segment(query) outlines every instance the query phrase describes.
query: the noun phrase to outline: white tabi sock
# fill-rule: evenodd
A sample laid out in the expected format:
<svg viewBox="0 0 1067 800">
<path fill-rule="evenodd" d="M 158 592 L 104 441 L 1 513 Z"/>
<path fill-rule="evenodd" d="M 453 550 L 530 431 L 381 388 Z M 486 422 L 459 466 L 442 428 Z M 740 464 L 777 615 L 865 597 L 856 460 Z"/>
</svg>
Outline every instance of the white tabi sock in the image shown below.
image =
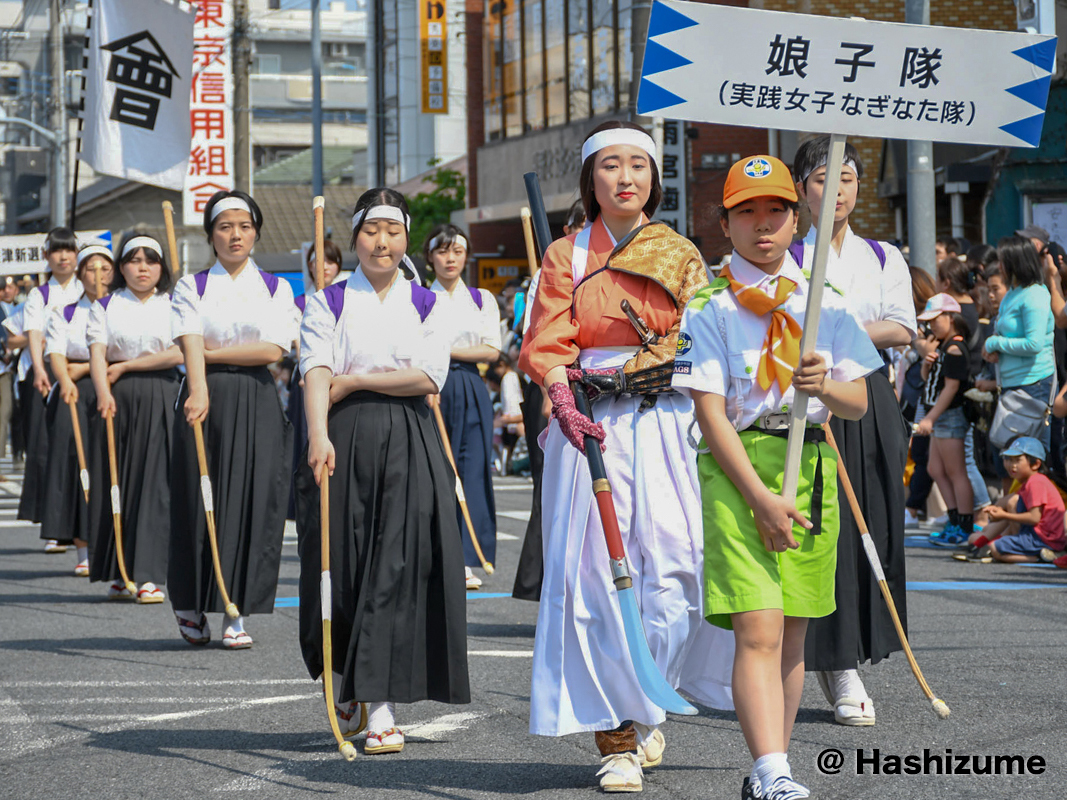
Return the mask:
<svg viewBox="0 0 1067 800">
<path fill-rule="evenodd" d="M 87 546 L 85 547 L 77 547 L 77 558 L 79 563 L 88 560 L 88 550 Z"/>
<path fill-rule="evenodd" d="M 174 610 L 175 615 L 180 618 L 187 621 L 199 624 L 200 620 L 200 614 L 194 610 Z"/>
<path fill-rule="evenodd" d="M 244 632 L 243 620 L 243 616 L 240 616 L 235 619 L 230 619 L 224 631 L 224 634 L 235 635 Z"/>
<path fill-rule="evenodd" d="M 780 776 L 791 777 L 791 773 L 788 763 L 786 753 L 771 753 L 760 757 L 754 763 L 752 772 L 751 781 L 759 785 L 763 792 Z"/>
<path fill-rule="evenodd" d="M 372 732 L 381 733 L 395 727 L 395 704 L 391 702 L 376 702 L 368 704 L 368 730 Z"/>
<path fill-rule="evenodd" d="M 831 671 L 831 687 L 836 700 L 848 697 L 861 701 L 870 699 L 856 669 Z"/>
</svg>

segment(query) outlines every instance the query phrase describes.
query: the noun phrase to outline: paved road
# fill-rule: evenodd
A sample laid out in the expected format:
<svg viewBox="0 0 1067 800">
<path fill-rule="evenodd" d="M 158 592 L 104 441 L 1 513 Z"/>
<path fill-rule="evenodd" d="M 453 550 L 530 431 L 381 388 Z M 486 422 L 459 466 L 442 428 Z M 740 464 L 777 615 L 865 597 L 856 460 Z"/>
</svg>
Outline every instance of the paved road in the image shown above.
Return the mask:
<svg viewBox="0 0 1067 800">
<path fill-rule="evenodd" d="M 106 601 L 103 587 L 72 577 L 74 555 L 43 555 L 36 527 L 15 522 L 18 482 L 0 484 L 0 798 L 84 797 L 105 798 L 310 798 L 340 794 L 370 798 L 596 798 L 596 752 L 591 735 L 542 740 L 525 732 L 536 605 L 509 598 L 531 493 L 527 482 L 499 480 L 500 538 L 497 573 L 469 600 L 468 627 L 473 703 L 459 708 L 426 703 L 400 708 L 398 720 L 408 734 L 408 747 L 399 755 L 341 760 L 333 745 L 317 688 L 306 676 L 296 643 L 297 609 L 284 600 L 295 596 L 298 568 L 294 543 L 286 545 L 275 615 L 252 618 L 248 626 L 257 644 L 249 651 L 226 653 L 217 643 L 195 650 L 179 640 L 168 604 L 145 607 Z M 1067 649 L 1064 620 L 1067 574 L 1051 568 L 960 564 L 915 539 L 909 552 L 911 633 L 918 660 L 931 684 L 953 709 L 951 720 L 940 721 L 931 713 L 902 656 L 863 671 L 877 707 L 878 726 L 861 730 L 837 727 L 813 679 L 808 680 L 790 756 L 796 773 L 819 798 L 1064 798 Z M 705 710 L 696 718 L 673 718 L 665 728 L 668 744 L 664 765 L 645 777 L 646 798 L 736 798 L 750 762 L 734 714 Z M 941 776 L 856 774 L 856 749 L 887 756 L 963 754 L 1043 756 L 1045 773 L 1025 776 Z M 841 750 L 844 762 L 838 775 L 819 774 L 816 759 L 827 747 Z"/>
</svg>

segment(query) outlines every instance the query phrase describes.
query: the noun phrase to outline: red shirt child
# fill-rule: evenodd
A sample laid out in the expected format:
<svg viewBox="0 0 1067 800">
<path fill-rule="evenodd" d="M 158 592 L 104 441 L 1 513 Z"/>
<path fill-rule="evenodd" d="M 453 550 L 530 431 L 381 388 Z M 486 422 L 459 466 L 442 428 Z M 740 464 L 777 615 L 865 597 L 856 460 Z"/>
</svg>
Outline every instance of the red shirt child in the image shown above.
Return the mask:
<svg viewBox="0 0 1067 800">
<path fill-rule="evenodd" d="M 1019 490 L 1020 503 L 1026 510 L 1041 506 L 1042 510 L 1040 521 L 1034 527 L 1035 533 L 1051 549 L 1055 551 L 1067 550 L 1067 538 L 1064 527 L 1065 506 L 1062 498 L 1052 481 L 1044 474 L 1034 473 L 1025 482 Z"/>
</svg>

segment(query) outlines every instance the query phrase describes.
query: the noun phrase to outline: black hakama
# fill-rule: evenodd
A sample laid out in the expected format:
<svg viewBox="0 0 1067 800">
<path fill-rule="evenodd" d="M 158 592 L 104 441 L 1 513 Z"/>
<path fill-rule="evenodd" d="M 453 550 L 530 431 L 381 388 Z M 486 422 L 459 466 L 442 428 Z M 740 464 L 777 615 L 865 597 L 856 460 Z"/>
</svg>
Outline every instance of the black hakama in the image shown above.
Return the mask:
<svg viewBox="0 0 1067 800">
<path fill-rule="evenodd" d="M 533 487 L 530 519 L 527 526 L 513 588 L 512 596 L 517 599 L 539 601 L 544 570 L 541 519 L 541 489 L 544 461 L 544 454 L 536 439 L 547 426 L 549 420 L 542 414 L 543 398 L 540 386 L 532 381 L 527 381 L 524 390 L 522 409 Z"/>
<path fill-rule="evenodd" d="M 341 674 L 340 700 L 411 702 L 427 700 L 458 704 L 470 702 L 467 662 L 464 572 L 455 509 L 454 482 L 431 411 L 422 397 L 401 398 L 357 391 L 334 406 L 329 413 L 328 432 L 336 453 L 336 468 L 330 484 L 333 670 Z M 304 660 L 313 679 L 323 672 L 320 591 L 321 567 L 319 493 L 305 455 L 296 477 L 300 560 L 300 639 Z"/>
<path fill-rule="evenodd" d="M 300 465 L 300 461 L 307 447 L 307 428 L 304 407 L 304 394 L 301 382 L 302 378 L 298 366 L 294 366 L 288 389 L 289 395 L 287 415 L 292 427 L 292 452 L 293 456 L 291 476 L 295 476 Z M 296 508 L 295 491 L 295 477 L 290 483 L 287 515 L 287 519 L 295 519 Z"/>
<path fill-rule="evenodd" d="M 493 409 L 488 390 L 474 363 L 452 361 L 447 379 L 440 393 L 440 404 L 458 474 L 462 482 L 469 514 L 484 557 L 490 563 L 495 563 L 496 533 L 495 499 L 493 491 L 491 469 L 493 425 Z M 466 567 L 480 567 L 481 563 L 470 541 L 465 521 L 457 504 L 457 522 L 463 534 L 463 552 Z"/>
<path fill-rule="evenodd" d="M 167 370 L 124 373 L 111 388 L 117 410 L 113 421 L 121 505 L 122 540 L 126 567 L 130 579 L 137 584 L 151 582 L 161 586 L 166 583 L 170 528 L 170 470 L 175 402 L 179 388 L 177 370 Z M 93 414 L 90 426 L 91 475 L 101 475 L 102 491 L 90 491 L 91 524 L 89 546 L 90 581 L 112 581 L 120 579 L 116 556 L 110 492 L 110 480 L 106 423 L 97 412 Z"/>
<path fill-rule="evenodd" d="M 40 537 L 46 540 L 53 539 L 62 544 L 72 544 L 74 538 L 89 542 L 90 518 L 82 486 L 70 408 L 61 397 L 58 385 L 50 397 L 47 408 L 47 426 L 50 432 L 50 445 L 47 459 L 45 501 L 43 505 Z M 87 465 L 90 452 L 88 439 L 89 421 L 93 415 L 98 416 L 96 392 L 90 377 L 86 375 L 75 383 L 79 395 L 75 407 L 77 411 Z M 90 490 L 107 492 L 109 488 L 107 474 L 94 475 L 90 472 Z"/>
<path fill-rule="evenodd" d="M 33 369 L 19 385 L 20 403 L 23 424 L 26 435 L 24 472 L 17 519 L 41 523 L 45 500 L 46 484 L 46 474 L 50 434 L 46 416 L 46 400 L 33 385 Z"/>
<path fill-rule="evenodd" d="M 210 408 L 204 427 L 205 450 L 212 489 L 221 570 L 226 589 L 242 615 L 272 613 L 278 581 L 291 472 L 292 434 L 268 368 L 208 365 L 206 369 Z M 188 394 L 187 388 L 180 393 L 175 422 L 172 471 L 171 535 L 168 587 L 173 608 L 184 611 L 219 612 L 225 611 L 216 581 L 200 485 L 200 477 L 194 433 L 184 418 L 184 404 Z"/>
<path fill-rule="evenodd" d="M 832 429 L 875 545 L 902 624 L 907 631 L 904 532 L 905 489 L 903 479 L 909 438 L 893 387 L 880 371 L 867 377 L 868 411 L 860 421 L 848 421 L 832 418 Z M 869 661 L 873 664 L 902 648 L 890 614 L 866 556 L 855 519 L 841 489 L 840 519 L 835 586 L 836 610 L 831 616 L 809 620 L 805 651 L 806 671 L 847 670 Z"/>
</svg>

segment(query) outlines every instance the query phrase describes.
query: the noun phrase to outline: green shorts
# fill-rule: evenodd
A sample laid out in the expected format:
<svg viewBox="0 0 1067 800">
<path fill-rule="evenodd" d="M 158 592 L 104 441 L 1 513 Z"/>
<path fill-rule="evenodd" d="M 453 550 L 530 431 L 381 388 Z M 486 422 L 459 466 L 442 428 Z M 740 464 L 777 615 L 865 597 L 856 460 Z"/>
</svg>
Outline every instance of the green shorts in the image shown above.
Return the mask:
<svg viewBox="0 0 1067 800">
<path fill-rule="evenodd" d="M 755 526 L 753 511 L 711 454 L 700 454 L 697 460 L 702 499 L 704 535 L 705 616 L 710 624 L 732 630 L 731 614 L 762 609 L 781 609 L 785 616 L 810 618 L 826 616 L 835 610 L 835 577 L 839 523 L 836 455 L 827 443 L 806 442 L 803 449 L 796 507 L 809 520 L 815 470 L 820 456 L 823 485 L 821 529 L 817 536 L 795 524 L 792 532 L 800 547 L 781 553 L 767 551 Z M 773 492 L 780 494 L 787 439 L 759 432 L 747 431 L 738 434 L 761 481 Z"/>
</svg>

